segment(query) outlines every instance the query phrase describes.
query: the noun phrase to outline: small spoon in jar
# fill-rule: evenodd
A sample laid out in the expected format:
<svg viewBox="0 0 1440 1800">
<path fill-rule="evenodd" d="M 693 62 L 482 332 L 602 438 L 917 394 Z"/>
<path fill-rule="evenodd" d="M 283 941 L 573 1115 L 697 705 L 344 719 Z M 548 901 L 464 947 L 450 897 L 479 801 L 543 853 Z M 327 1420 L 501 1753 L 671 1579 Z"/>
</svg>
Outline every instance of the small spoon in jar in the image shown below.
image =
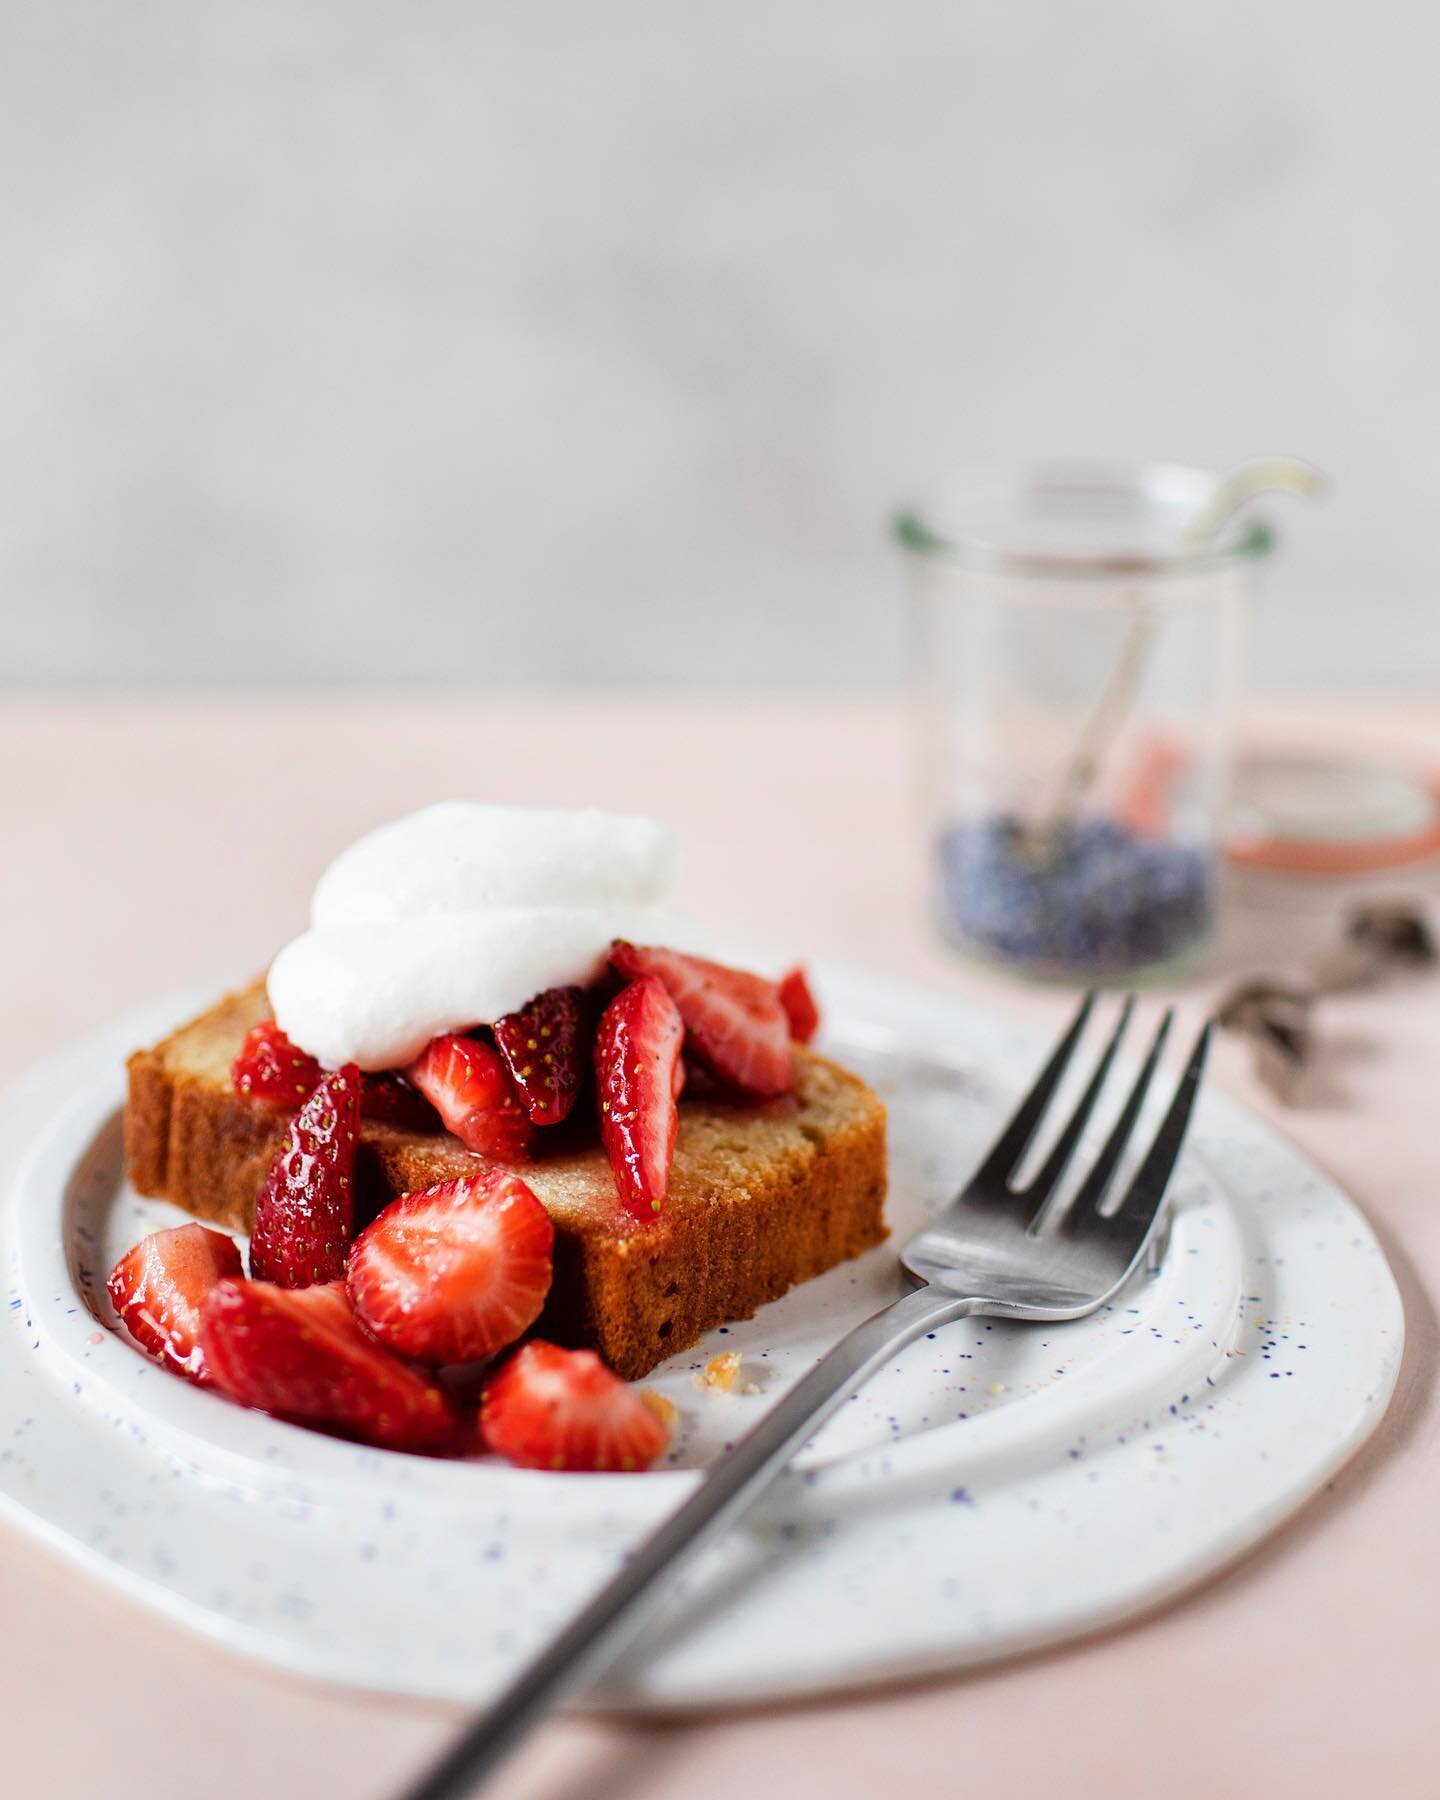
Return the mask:
<svg viewBox="0 0 1440 1800">
<path fill-rule="evenodd" d="M 1146 663 L 1155 628 L 1155 611 L 1137 595 L 1135 612 L 1115 662 L 1057 779 L 1054 796 L 1037 823 L 1024 832 L 1026 852 L 1034 862 L 1052 861 L 1063 830 L 1103 769 L 1105 759 L 1129 712 Z M 1325 476 L 1312 464 L 1296 457 L 1274 454 L 1246 460 L 1219 480 L 1210 499 L 1193 516 L 1177 539 L 1178 554 L 1195 554 L 1212 544 L 1238 511 L 1261 494 L 1280 491 L 1312 498 L 1325 488 Z"/>
</svg>

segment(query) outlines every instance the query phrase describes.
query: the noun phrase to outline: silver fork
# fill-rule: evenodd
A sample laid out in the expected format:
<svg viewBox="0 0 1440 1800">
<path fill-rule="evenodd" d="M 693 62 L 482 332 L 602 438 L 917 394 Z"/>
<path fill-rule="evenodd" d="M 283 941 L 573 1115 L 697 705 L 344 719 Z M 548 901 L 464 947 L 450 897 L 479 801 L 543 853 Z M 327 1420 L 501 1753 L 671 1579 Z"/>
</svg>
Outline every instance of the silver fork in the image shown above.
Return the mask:
<svg viewBox="0 0 1440 1800">
<path fill-rule="evenodd" d="M 1083 1093 L 1036 1175 L 1020 1187 L 1013 1181 L 1067 1070 L 1094 1006 L 1093 993 L 1084 1001 L 1032 1087 L 970 1182 L 941 1216 L 904 1246 L 899 1261 L 916 1288 L 850 1332 L 711 1470 L 694 1494 L 646 1541 L 581 1613 L 405 1795 L 405 1800 L 451 1800 L 472 1791 L 555 1701 L 596 1677 L 643 1626 L 662 1580 L 733 1524 L 836 1408 L 893 1354 L 919 1336 L 974 1313 L 1050 1322 L 1078 1319 L 1105 1305 L 1134 1271 L 1155 1235 L 1165 1193 L 1184 1140 L 1201 1079 L 1212 1028 L 1207 1023 L 1193 1049 L 1162 1123 L 1117 1206 L 1101 1211 L 1154 1078 L 1174 1014 L 1165 1013 L 1121 1111 L 1073 1201 L 1054 1217 L 1058 1188 L 1081 1142 L 1134 1009 L 1129 998 Z"/>
</svg>

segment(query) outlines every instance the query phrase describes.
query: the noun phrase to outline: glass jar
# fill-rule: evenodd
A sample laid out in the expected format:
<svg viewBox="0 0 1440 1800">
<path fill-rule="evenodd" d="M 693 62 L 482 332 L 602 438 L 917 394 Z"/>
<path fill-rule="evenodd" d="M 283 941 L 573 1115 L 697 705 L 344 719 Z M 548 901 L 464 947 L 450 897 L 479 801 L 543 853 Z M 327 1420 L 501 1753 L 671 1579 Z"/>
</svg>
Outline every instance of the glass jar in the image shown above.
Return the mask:
<svg viewBox="0 0 1440 1800">
<path fill-rule="evenodd" d="M 938 918 L 946 937 L 966 951 L 1030 975 L 1087 982 L 1124 979 L 1198 958 L 1215 924 L 1218 850 L 1249 605 L 1272 534 L 1253 514 L 1201 549 L 1184 547 L 1185 533 L 1215 494 L 1216 476 L 1180 466 L 1080 466 L 955 476 L 895 521 L 915 598 L 922 742 L 933 842 Z"/>
</svg>

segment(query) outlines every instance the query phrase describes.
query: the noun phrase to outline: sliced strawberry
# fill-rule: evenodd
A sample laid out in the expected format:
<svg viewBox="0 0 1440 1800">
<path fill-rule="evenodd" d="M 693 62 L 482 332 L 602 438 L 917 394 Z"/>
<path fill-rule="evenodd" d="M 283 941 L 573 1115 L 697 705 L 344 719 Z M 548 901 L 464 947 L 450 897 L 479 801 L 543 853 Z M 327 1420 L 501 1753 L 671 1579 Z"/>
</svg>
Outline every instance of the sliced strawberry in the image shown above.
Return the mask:
<svg viewBox="0 0 1440 1800">
<path fill-rule="evenodd" d="M 201 1345 L 215 1385 L 235 1400 L 294 1422 L 319 1426 L 384 1448 L 437 1452 L 457 1446 L 460 1418 L 449 1396 L 430 1376 L 407 1365 L 367 1336 L 352 1311 L 343 1282 L 290 1290 L 259 1281 L 223 1280 L 211 1290 L 201 1310 Z"/>
<path fill-rule="evenodd" d="M 778 986 L 778 996 L 788 1021 L 790 1035 L 793 1040 L 806 1045 L 812 1040 L 820 1024 L 820 1013 L 803 967 L 797 966 L 784 976 Z"/>
<path fill-rule="evenodd" d="M 683 1019 L 689 1048 L 712 1074 L 748 1095 L 764 1099 L 789 1091 L 794 1082 L 789 1025 L 775 985 L 758 976 L 663 948 L 616 941 L 610 952 L 611 967 L 628 978 L 652 974 L 664 983 Z"/>
<path fill-rule="evenodd" d="M 348 1065 L 326 1076 L 292 1122 L 258 1198 L 250 1246 L 250 1269 L 254 1277 L 294 1289 L 343 1277 L 354 1217 L 354 1175 L 361 1083 L 358 1067 Z"/>
<path fill-rule="evenodd" d="M 554 1125 L 564 1120 L 574 1107 L 586 1075 L 588 1023 L 592 1017 L 584 991 L 574 986 L 547 990 L 518 1011 L 494 1021 L 494 1038 L 531 1120 L 535 1125 Z"/>
<path fill-rule="evenodd" d="M 531 1136 L 528 1118 L 505 1066 L 495 1049 L 481 1040 L 459 1035 L 438 1036 L 405 1072 L 408 1079 L 433 1106 L 444 1124 L 468 1148 L 501 1161 L 525 1156 Z"/>
<path fill-rule="evenodd" d="M 523 1346 L 486 1385 L 481 1402 L 481 1425 L 488 1446 L 519 1466 L 538 1469 L 584 1471 L 647 1469 L 668 1444 L 668 1429 L 656 1413 L 589 1350 L 568 1351 L 538 1339 Z"/>
<path fill-rule="evenodd" d="M 548 1214 L 525 1182 L 507 1171 L 493 1170 L 406 1195 L 391 1203 L 357 1238 L 348 1261 L 347 1286 L 356 1314 L 376 1338 L 398 1353 L 439 1366 L 484 1358 L 515 1341 L 538 1317 L 551 1284 L 553 1229 Z"/>
<path fill-rule="evenodd" d="M 438 1123 L 435 1111 L 419 1092 L 397 1071 L 367 1073 L 362 1074 L 361 1117 L 411 1131 L 433 1131 Z"/>
<path fill-rule="evenodd" d="M 663 1210 L 678 1128 L 677 1099 L 685 1076 L 681 1059 L 684 1031 L 681 1017 L 663 982 L 652 976 L 643 976 L 627 985 L 603 1013 L 596 1037 L 595 1052 L 602 1135 L 621 1200 L 628 1210 L 644 1220 Z"/>
<path fill-rule="evenodd" d="M 106 1284 L 113 1305 L 132 1337 L 145 1351 L 171 1369 L 203 1385 L 210 1380 L 198 1339 L 201 1305 L 208 1291 L 222 1278 L 243 1274 L 240 1252 L 234 1240 L 222 1233 L 191 1223 L 152 1234 L 140 1242 L 115 1265 Z"/>
<path fill-rule="evenodd" d="M 237 1093 L 295 1110 L 321 1081 L 323 1071 L 318 1061 L 296 1047 L 271 1018 L 254 1026 L 248 1032 L 232 1065 L 232 1081 Z"/>
</svg>

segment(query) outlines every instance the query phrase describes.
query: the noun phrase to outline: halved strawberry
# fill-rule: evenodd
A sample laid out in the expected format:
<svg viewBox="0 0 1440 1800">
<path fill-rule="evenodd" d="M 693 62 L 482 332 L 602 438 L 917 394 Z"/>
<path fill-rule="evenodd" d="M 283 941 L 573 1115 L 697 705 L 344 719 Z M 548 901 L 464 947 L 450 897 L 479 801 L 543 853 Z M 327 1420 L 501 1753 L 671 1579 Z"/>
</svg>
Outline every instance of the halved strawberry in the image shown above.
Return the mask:
<svg viewBox="0 0 1440 1800">
<path fill-rule="evenodd" d="M 681 1017 L 664 984 L 654 976 L 643 976 L 623 988 L 601 1017 L 595 1044 L 596 1071 L 602 1136 L 621 1200 L 630 1211 L 645 1220 L 663 1210 L 678 1128 L 677 1099 L 685 1078 L 681 1052 L 685 1033 Z"/>
<path fill-rule="evenodd" d="M 341 1279 L 353 1229 L 355 1153 L 359 1127 L 360 1073 L 352 1064 L 326 1076 L 295 1117 L 258 1198 L 250 1246 L 251 1275 L 290 1289 Z"/>
<path fill-rule="evenodd" d="M 807 1045 L 813 1038 L 820 1024 L 820 1013 L 803 967 L 797 966 L 788 972 L 778 984 L 778 996 L 788 1021 L 791 1039 Z"/>
<path fill-rule="evenodd" d="M 407 1365 L 369 1337 L 357 1321 L 341 1281 L 292 1291 L 262 1281 L 221 1280 L 209 1293 L 201 1310 L 201 1344 L 214 1384 L 233 1399 L 291 1421 L 323 1427 L 371 1444 L 395 1449 L 437 1452 L 457 1446 L 460 1419 L 449 1396 L 430 1376 Z"/>
<path fill-rule="evenodd" d="M 437 1366 L 483 1359 L 516 1340 L 538 1317 L 551 1284 L 553 1228 L 544 1208 L 524 1181 L 507 1171 L 492 1170 L 405 1195 L 391 1203 L 357 1238 L 350 1255 L 346 1284 L 357 1316 L 376 1338 L 400 1354 Z"/>
<path fill-rule="evenodd" d="M 662 980 L 683 1018 L 689 1048 L 713 1075 L 750 1096 L 762 1099 L 790 1091 L 794 1081 L 788 1022 L 775 985 L 755 975 L 660 947 L 634 945 L 618 939 L 609 953 L 612 968 L 628 978 L 649 974 Z"/>
<path fill-rule="evenodd" d="M 174 1371 L 204 1385 L 210 1378 L 199 1343 L 200 1308 L 207 1293 L 222 1278 L 243 1274 L 239 1248 L 230 1236 L 192 1223 L 154 1233 L 141 1241 L 114 1266 L 105 1283 L 113 1305 L 131 1335 L 146 1352 Z"/>
<path fill-rule="evenodd" d="M 434 1038 L 418 1059 L 405 1070 L 405 1075 L 438 1112 L 445 1127 L 470 1149 L 499 1160 L 509 1160 L 525 1156 L 531 1136 L 529 1121 L 504 1064 L 496 1050 L 480 1040 L 460 1035 L 446 1035 Z"/>
<path fill-rule="evenodd" d="M 584 1471 L 645 1469 L 662 1453 L 668 1442 L 668 1429 L 655 1412 L 590 1350 L 569 1351 L 538 1339 L 523 1346 L 486 1385 L 481 1401 L 481 1424 L 487 1446 L 519 1466 L 538 1469 Z"/>
<path fill-rule="evenodd" d="M 323 1072 L 317 1060 L 300 1050 L 292 1043 L 274 1020 L 270 1019 L 255 1025 L 246 1035 L 231 1066 L 232 1082 L 238 1093 L 293 1109 L 297 1108 L 319 1083 Z"/>
<path fill-rule="evenodd" d="M 550 1125 L 560 1123 L 570 1113 L 582 1088 L 586 1074 L 587 1022 L 591 1017 L 584 992 L 579 987 L 550 988 L 518 1011 L 494 1021 L 494 1038 L 533 1124 Z"/>
</svg>

